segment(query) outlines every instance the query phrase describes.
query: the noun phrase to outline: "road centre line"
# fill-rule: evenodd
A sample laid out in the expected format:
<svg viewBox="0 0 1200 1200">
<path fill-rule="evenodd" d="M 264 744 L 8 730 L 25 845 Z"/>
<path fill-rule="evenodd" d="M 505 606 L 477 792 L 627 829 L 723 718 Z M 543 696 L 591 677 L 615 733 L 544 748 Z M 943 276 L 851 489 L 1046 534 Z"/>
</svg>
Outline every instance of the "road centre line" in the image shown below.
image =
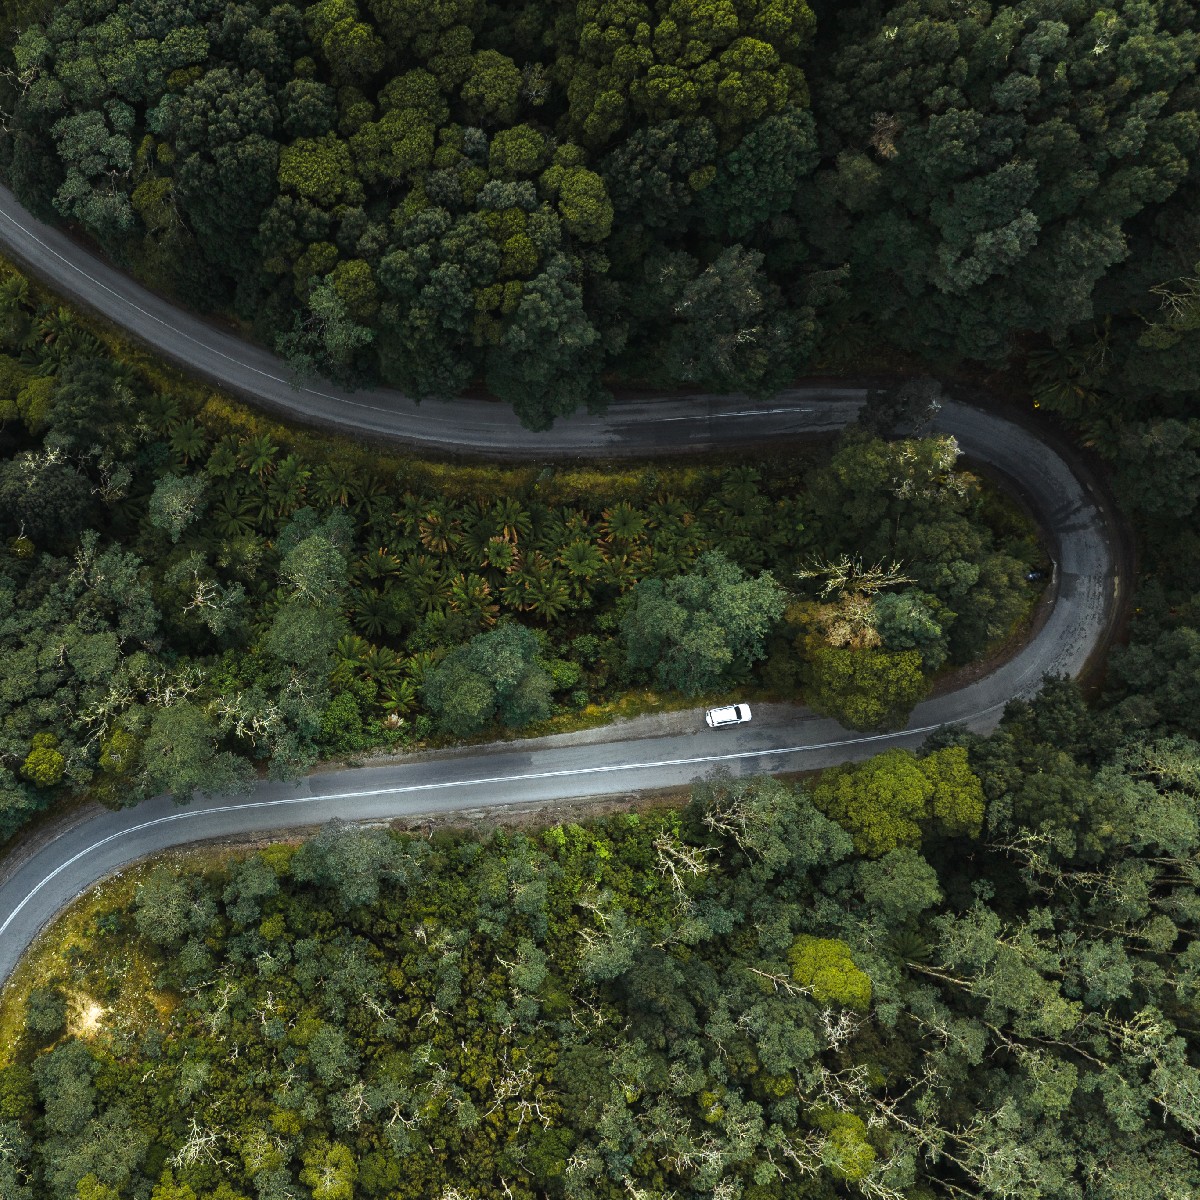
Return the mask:
<svg viewBox="0 0 1200 1200">
<path fill-rule="evenodd" d="M 153 311 L 157 298 L 139 288 L 135 293 L 149 308 L 144 308 L 118 290 L 121 286 L 119 273 L 113 271 L 115 286 L 111 286 L 90 274 L 73 260 L 72 254 L 76 252 L 100 272 L 110 269 L 100 260 L 92 261 L 87 252 L 62 241 L 62 250 L 55 248 L 54 241 L 59 240 L 52 230 L 46 233 L 51 242 L 44 240 L 4 209 L 4 205 L 11 204 L 16 207 L 15 201 L 7 189 L 0 189 L 0 216 L 27 241 L 44 252 L 47 259 L 51 259 L 68 269 L 64 272 L 58 267 L 52 266 L 51 274 L 56 273 L 68 295 L 73 294 L 70 279 L 78 278 L 87 282 L 99 294 L 90 301 L 84 298 L 83 303 L 91 305 L 97 312 L 106 313 L 104 304 L 95 302 L 111 296 L 117 311 L 106 316 L 117 325 L 128 325 L 128 313 L 135 313 L 146 319 L 147 328 L 140 336 L 152 346 L 158 336 L 156 329 L 166 330 L 178 338 L 175 350 L 177 361 L 184 365 L 184 369 L 196 370 L 218 380 L 237 380 L 239 370 L 245 374 L 245 382 L 232 382 L 225 384 L 253 395 L 254 389 L 254 377 L 289 389 L 294 394 L 379 414 L 392 420 L 375 420 L 365 417 L 357 420 L 349 413 L 334 418 L 344 425 L 355 426 L 365 431 L 379 430 L 388 431 L 389 426 L 409 427 L 406 432 L 397 433 L 392 427 L 391 436 L 413 443 L 446 444 L 446 436 L 434 430 L 429 431 L 430 436 L 424 435 L 420 427 L 424 425 L 461 426 L 464 420 L 459 417 L 439 417 L 425 405 L 418 407 L 417 402 L 398 390 L 390 390 L 379 397 L 393 402 L 387 405 L 376 405 L 322 392 L 243 361 L 206 340 L 206 331 L 221 344 L 228 344 L 235 349 L 239 344 L 237 335 L 200 323 L 193 323 L 197 333 L 190 333 L 176 326 Z M 473 779 L 455 779 L 429 783 L 377 788 L 325 795 L 297 794 L 283 795 L 273 799 L 266 799 L 224 802 L 207 807 L 188 807 L 115 831 L 86 847 L 56 867 L 40 881 L 0 923 L 0 936 L 12 929 L 14 922 L 44 888 L 89 855 L 128 835 L 136 839 L 136 835 L 151 828 L 206 815 L 210 813 L 215 817 L 242 809 L 261 809 L 308 804 L 315 801 L 328 800 L 336 807 L 338 801 L 368 800 L 373 797 L 399 796 L 431 792 L 449 792 L 456 788 L 466 789 L 483 785 L 512 785 L 517 783 L 560 778 L 614 775 L 624 772 L 642 770 L 648 772 L 663 768 L 697 766 L 757 758 L 765 760 L 774 756 L 800 755 L 807 751 L 831 750 L 838 747 L 898 740 L 907 737 L 918 737 L 943 726 L 943 721 L 936 724 L 884 734 L 869 735 L 810 745 L 760 749 L 723 754 L 705 755 L 640 763 L 630 762 L 530 772 L 506 776 L 502 775 Z M 819 410 L 812 408 L 780 407 L 719 412 L 720 402 L 729 403 L 736 400 L 750 401 L 750 397 L 742 395 L 721 397 L 688 396 L 683 398 L 704 410 L 671 417 L 659 416 L 648 406 L 644 405 L 625 416 L 635 425 L 639 424 L 647 429 L 655 424 L 686 420 L 708 423 L 708 433 L 700 426 L 691 434 L 683 436 L 685 442 L 699 444 L 697 439 L 714 436 L 716 423 L 723 417 L 733 418 L 768 415 L 787 415 L 793 417 L 811 414 Z M 488 406 L 474 402 L 465 415 L 467 428 L 466 442 L 450 440 L 452 444 L 472 445 L 470 426 L 475 425 L 476 444 L 481 448 L 496 436 L 521 444 L 511 418 L 506 422 L 489 419 Z M 1076 503 L 1069 513 L 1063 514 L 1056 509 L 1062 505 L 1046 503 L 1045 518 L 1052 528 L 1059 528 L 1064 535 L 1074 533 L 1078 527 L 1075 521 L 1080 521 L 1085 525 L 1096 520 L 1098 506 L 1085 504 L 1081 507 Z M 130 857 L 113 865 L 110 871 L 120 871 L 125 866 L 146 856 L 205 837 L 218 836 L 222 831 L 208 832 L 194 826 L 194 839 L 181 830 L 179 837 L 163 846 L 141 851 L 135 841 L 129 851 Z M 441 801 L 430 801 L 430 808 L 414 807 L 417 811 L 450 811 L 470 808 L 474 804 L 494 804 L 498 807 L 521 803 L 529 797 L 522 796 L 500 800 L 487 800 L 482 797 L 478 802 L 454 796 Z M 1034 660 L 1018 668 L 1016 680 L 1005 684 L 1009 697 L 1024 695 L 1027 681 L 1046 672 L 1046 663 Z M 1056 649 L 1051 657 L 1050 670 L 1060 669 L 1068 673 L 1075 660 L 1071 657 L 1079 640 L 1069 641 L 1061 630 L 1057 635 Z M 573 437 L 577 439 L 590 437 L 597 445 L 604 437 L 618 432 L 613 425 L 594 419 L 578 421 Z M 302 416 L 305 410 L 320 407 L 290 402 L 279 387 L 272 389 L 274 399 L 270 402 L 277 408 L 291 409 Z M 974 722 L 1005 707 L 1007 700 L 988 706 L 970 714 L 949 717 L 954 722 Z M 824 389 L 808 387 L 806 392 L 825 392 L 830 398 L 861 397 L 864 389 Z M 372 806 L 363 804 L 361 816 L 348 815 L 346 819 L 351 822 L 387 820 L 386 816 L 368 815 Z M 202 353 L 196 356 L 209 364 L 205 367 L 188 366 L 190 350 L 186 349 L 185 343 L 198 348 Z M 465 762 L 466 769 L 486 769 L 488 764 L 484 756 Z M 608 743 L 614 754 L 631 753 L 634 747 L 627 742 L 623 744 Z M 324 819 L 315 814 L 306 820 L 297 813 L 297 821 L 301 824 L 313 825 Z M 652 775 L 649 780 L 632 779 L 627 787 L 654 786 Z M 72 894 L 77 895 L 94 885 L 99 879 L 93 879 L 75 887 Z M 787 420 L 775 424 L 783 430 L 798 428 L 801 423 Z M 278 362 L 267 348 L 261 353 L 268 365 Z M 401 804 L 389 805 L 385 802 L 377 806 L 388 810 L 395 816 Z M 772 767 L 777 770 L 792 769 L 783 764 L 769 764 L 764 761 L 762 769 Z M 36 921 L 39 926 L 43 926 L 54 918 L 55 912 Z M 173 312 L 175 307 L 168 301 L 159 301 L 166 311 Z M 77 283 L 73 288 L 78 295 L 87 296 L 87 289 L 80 290 Z M 240 832 L 250 831 L 226 828 L 225 832 L 235 836 Z M 1038 446 L 1043 455 L 1047 452 L 1054 456 L 1051 448 Z M 619 426 L 621 413 L 616 409 L 613 414 Z M 28 260 L 38 264 L 37 251 Z M 1057 583 L 1057 562 L 1051 584 Z M 239 822 L 231 820 L 220 824 L 237 826 Z M 736 438 L 742 436 L 731 430 L 728 436 Z M 400 404 L 413 406 L 411 414 Z M 642 440 L 653 443 L 652 436 L 644 436 Z M 118 859 L 125 855 L 122 849 L 115 854 Z M 1020 470 L 1014 465 L 1014 474 L 1021 475 Z M 223 364 L 229 364 L 235 369 L 231 372 Z M 284 368 L 280 363 L 275 369 L 283 372 Z M 281 815 L 279 827 L 283 827 L 285 821 Z M 583 790 L 580 795 L 597 794 Z M 799 400 L 800 396 L 792 392 L 792 398 Z M 556 796 L 543 797 L 552 802 Z M 543 792 L 553 792 L 554 788 L 546 788 Z M 170 346 L 169 341 L 162 341 L 163 346 Z M 171 356 L 171 350 L 163 350 L 166 355 Z M 128 819 L 136 819 L 131 811 Z M 1087 490 L 1087 481 L 1081 481 Z M 31 271 L 38 273 L 36 265 Z M 43 855 L 52 861 L 51 855 Z M 31 873 L 39 869 L 33 866 Z M 967 429 L 975 428 L 968 423 Z M 104 871 L 99 878 L 110 872 Z M 1072 522 L 1065 523 L 1068 516 Z M 1068 465 L 1067 474 L 1072 474 Z M 1114 579 L 1114 592 L 1117 585 Z"/>
<path fill-rule="evenodd" d="M 89 273 L 48 244 L 0 207 L 0 216 L 32 242 L 78 275 L 123 305 L 179 337 L 241 369 L 255 374 L 268 381 L 288 386 L 295 392 L 373 412 L 393 414 L 396 410 L 322 392 L 269 372 L 245 362 L 190 334 L 136 303 Z M 453 418 L 441 418 L 424 412 L 422 420 L 446 424 L 458 424 Z M 109 317 L 117 325 L 125 324 Z"/>
<path fill-rule="evenodd" d="M 146 309 L 88 272 L 50 245 L 9 213 L 0 208 L 0 216 L 26 238 L 79 276 L 123 305 L 178 337 L 242 370 L 250 372 L 270 382 L 287 386 L 294 392 L 367 411 L 392 415 L 396 409 L 372 404 L 324 392 L 249 364 L 172 324 L 157 314 Z M 715 417 L 738 417 L 794 413 L 801 415 L 812 414 L 812 408 L 785 408 L 748 410 L 719 414 Z M 457 426 L 460 422 L 456 418 L 439 417 L 425 410 L 421 415 L 423 422 Z M 710 415 L 701 413 L 660 419 L 661 423 L 688 420 L 711 420 Z M 419 402 L 402 393 L 396 393 L 404 400 L 416 406 Z M 404 436 L 415 441 L 421 440 L 417 435 L 409 433 Z"/>
<path fill-rule="evenodd" d="M 660 423 L 667 423 L 677 421 L 704 420 L 749 416 L 788 414 L 804 415 L 811 414 L 814 410 L 809 408 L 782 407 L 784 408 L 746 410 L 724 413 L 709 414 L 705 413 L 660 418 Z"/>
<path fill-rule="evenodd" d="M 195 817 L 279 806 L 289 806 L 314 802 L 358 799 L 536 780 L 615 773 L 632 770 L 643 770 L 726 762 L 766 756 L 795 754 L 929 733 L 941 727 L 937 724 L 917 728 L 809 745 L 765 749 L 637 763 L 612 764 L 473 779 L 454 780 L 322 795 L 298 796 L 231 804 L 208 808 L 186 809 L 112 833 L 80 851 L 50 872 L 16 905 L 0 926 L 1 937 L 16 918 L 44 887 L 64 871 L 91 853 L 116 840 L 155 827 Z M 972 717 L 978 717 L 992 710 L 986 709 Z"/>
</svg>

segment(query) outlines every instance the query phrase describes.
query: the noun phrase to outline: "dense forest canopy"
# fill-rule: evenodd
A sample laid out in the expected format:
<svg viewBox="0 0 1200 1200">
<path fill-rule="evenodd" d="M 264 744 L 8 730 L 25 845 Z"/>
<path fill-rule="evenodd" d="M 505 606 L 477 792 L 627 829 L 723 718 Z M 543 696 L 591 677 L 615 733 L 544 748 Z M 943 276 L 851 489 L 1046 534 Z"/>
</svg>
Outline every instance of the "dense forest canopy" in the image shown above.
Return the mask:
<svg viewBox="0 0 1200 1200">
<path fill-rule="evenodd" d="M 997 4 L 920 0 L 808 6 L 800 0 L 584 0 L 556 5 L 478 0 L 325 0 L 307 7 L 198 0 L 163 7 L 148 0 L 65 0 L 20 34 L 12 48 L 0 153 L 17 194 L 36 211 L 75 222 L 150 282 L 204 306 L 237 314 L 302 369 L 400 385 L 418 395 L 451 395 L 482 381 L 536 427 L 603 396 L 610 380 L 768 393 L 818 363 L 847 362 L 890 346 L 952 362 L 1006 363 L 1034 348 L 1046 390 L 1071 393 L 1095 318 L 1116 320 L 1116 336 L 1137 341 L 1162 297 L 1200 258 L 1195 218 L 1179 221 L 1177 199 L 1196 187 L 1198 15 L 1188 0 L 1034 0 Z M 1128 399 L 1176 393 L 1176 359 L 1190 355 L 1168 318 L 1119 383 Z"/>
<path fill-rule="evenodd" d="M 325 756 L 517 729 L 614 700 L 634 688 L 696 699 L 755 683 L 781 699 L 804 695 L 822 710 L 865 729 L 900 724 L 940 668 L 971 662 L 1016 628 L 1037 592 L 1025 576 L 1043 555 L 1026 518 L 962 467 L 952 439 L 888 439 L 897 417 L 928 401 L 929 389 L 915 385 L 882 395 L 840 443 L 772 461 L 611 469 L 444 467 L 412 460 L 392 466 L 313 437 L 298 448 L 199 390 L 171 391 L 155 373 L 124 363 L 62 308 L 36 300 L 22 276 L 10 271 L 0 285 L 0 840 L 59 799 L 87 791 L 116 806 L 167 790 L 179 796 L 243 786 L 257 767 L 292 777 Z"/>
<path fill-rule="evenodd" d="M 1196 1060 L 1200 744 L 1176 733 L 1147 735 L 1124 719 L 1090 713 L 1072 687 L 1058 682 L 1033 705 L 1014 705 L 991 738 L 946 731 L 918 757 L 897 751 L 797 786 L 767 779 L 716 779 L 696 788 L 689 808 L 479 839 L 329 829 L 299 847 L 276 846 L 201 874 L 167 864 L 143 875 L 133 900 L 95 908 L 85 942 L 44 973 L 25 1010 L 25 1033 L 0 1072 L 0 1192 L 9 1200 L 776 1200 L 987 1198 L 1010 1200 L 1183 1200 L 1199 1191 L 1200 1073 Z"/>
<path fill-rule="evenodd" d="M 1200 921 L 1200 214 L 1196 213 L 1200 20 L 1191 1 L 580 0 L 563 4 L 326 0 L 313 5 L 20 0 L 1 90 L 0 163 L 24 202 L 78 226 L 155 286 L 241 320 L 303 369 L 439 395 L 486 385 L 538 427 L 623 383 L 769 392 L 808 368 L 893 361 L 1002 367 L 1106 458 L 1142 551 L 1135 611 L 1095 704 L 1058 679 L 986 737 L 945 728 L 915 755 L 895 750 L 802 782 L 710 779 L 684 808 L 528 833 L 422 838 L 341 829 L 199 872 L 152 870 L 27 999 L 23 1033 L 0 1067 L 0 1195 L 5 1200 L 956 1200 L 1189 1200 L 1198 1194 Z M 948 439 L 913 437 L 937 390 L 922 381 L 882 391 L 836 444 L 766 461 L 514 472 L 383 460 L 272 428 L 118 350 L 6 269 L 0 299 L 0 838 L 74 794 L 125 804 L 152 792 L 241 787 L 258 769 L 293 775 L 325 756 L 522 727 L 642 688 L 693 698 L 756 685 L 868 729 L 897 724 L 940 670 L 979 659 L 1027 615 L 1041 552 L 1022 515 L 966 471 Z"/>
</svg>

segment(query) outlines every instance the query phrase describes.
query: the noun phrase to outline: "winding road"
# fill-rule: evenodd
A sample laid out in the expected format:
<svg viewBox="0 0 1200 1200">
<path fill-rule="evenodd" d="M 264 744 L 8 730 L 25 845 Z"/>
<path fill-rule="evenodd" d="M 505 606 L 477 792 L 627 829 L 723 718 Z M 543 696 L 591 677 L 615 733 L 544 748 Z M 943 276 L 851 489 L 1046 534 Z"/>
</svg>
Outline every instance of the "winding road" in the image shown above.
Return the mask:
<svg viewBox="0 0 1200 1200">
<path fill-rule="evenodd" d="M 948 402 L 939 415 L 938 428 L 955 436 L 969 459 L 1005 479 L 1036 514 L 1047 534 L 1056 564 L 1052 608 L 1036 634 L 1020 652 L 983 678 L 917 706 L 905 731 L 858 736 L 797 706 L 759 706 L 753 724 L 731 731 L 709 731 L 697 711 L 642 718 L 595 731 L 418 755 L 384 765 L 317 773 L 294 784 L 262 783 L 248 796 L 207 798 L 182 808 L 161 797 L 120 813 L 91 806 L 52 839 L 28 839 L 0 867 L 0 984 L 38 931 L 79 892 L 122 866 L 157 851 L 204 839 L 239 837 L 319 824 L 334 817 L 363 822 L 684 785 L 720 765 L 737 774 L 806 770 L 867 756 L 889 746 L 917 746 L 927 733 L 948 722 L 985 730 L 995 726 L 1008 699 L 1033 694 L 1046 673 L 1078 675 L 1105 646 L 1119 613 L 1118 536 L 1111 512 L 1079 467 L 1021 424 L 964 403 Z M 760 405 L 741 397 L 691 396 L 623 401 L 602 416 L 575 416 L 542 435 L 524 430 L 506 408 L 483 400 L 415 403 L 397 392 L 344 393 L 330 386 L 294 387 L 277 358 L 156 297 L 63 234 L 27 215 L 8 190 L 0 187 L 0 248 L 65 297 L 96 311 L 162 355 L 280 415 L 349 432 L 445 450 L 512 456 L 651 454 L 788 440 L 836 430 L 852 418 L 864 396 L 860 388 L 796 388 Z"/>
</svg>

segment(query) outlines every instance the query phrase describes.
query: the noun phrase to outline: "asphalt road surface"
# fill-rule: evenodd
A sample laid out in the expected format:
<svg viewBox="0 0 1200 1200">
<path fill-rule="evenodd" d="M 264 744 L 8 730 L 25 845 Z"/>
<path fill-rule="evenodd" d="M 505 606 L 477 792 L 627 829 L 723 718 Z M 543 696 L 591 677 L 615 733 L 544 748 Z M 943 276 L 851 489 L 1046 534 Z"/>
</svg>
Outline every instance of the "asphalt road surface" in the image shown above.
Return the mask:
<svg viewBox="0 0 1200 1200">
<path fill-rule="evenodd" d="M 1039 518 L 1055 559 L 1052 610 L 1030 643 L 984 678 L 919 705 L 905 731 L 885 735 L 855 735 L 798 707 L 764 705 L 747 727 L 710 731 L 699 712 L 644 718 L 581 734 L 415 756 L 388 765 L 315 774 L 296 784 L 261 784 L 249 796 L 208 798 L 181 809 L 161 797 L 122 813 L 90 808 L 53 840 L 27 842 L 0 866 L 0 983 L 40 928 L 86 887 L 142 856 L 190 842 L 316 825 L 335 817 L 363 821 L 682 786 L 720 766 L 736 774 L 806 770 L 864 757 L 890 746 L 917 747 L 929 731 L 950 722 L 985 731 L 996 724 L 1008 699 L 1033 694 L 1046 673 L 1078 675 L 1106 642 L 1118 613 L 1117 538 L 1108 508 L 1071 464 L 1022 425 L 961 403 L 946 403 L 938 427 L 955 436 L 970 459 L 1006 478 Z M 356 433 L 484 454 L 643 454 L 780 440 L 832 431 L 851 418 L 864 395 L 859 388 L 795 388 L 762 405 L 737 397 L 690 397 L 622 402 L 604 416 L 571 418 L 547 434 L 529 434 L 503 407 L 484 401 L 415 404 L 398 393 L 293 388 L 275 357 L 167 304 L 52 229 L 37 223 L 0 187 L 0 245 L 56 290 L 98 311 L 170 359 L 283 414 Z"/>
<path fill-rule="evenodd" d="M 765 404 L 737 396 L 690 395 L 622 401 L 603 416 L 581 415 L 558 421 L 549 432 L 533 433 L 521 426 L 509 406 L 483 399 L 416 402 L 395 389 L 349 392 L 325 382 L 300 384 L 279 357 L 157 296 L 64 233 L 26 213 L 8 188 L 0 186 L 0 248 L 64 297 L 98 313 L 164 357 L 278 415 L 355 435 L 392 439 L 437 450 L 499 456 L 600 456 L 659 453 L 757 442 L 834 430 L 845 420 L 843 410 L 813 402 L 861 398 L 858 389 L 831 388 L 788 391 Z"/>
</svg>

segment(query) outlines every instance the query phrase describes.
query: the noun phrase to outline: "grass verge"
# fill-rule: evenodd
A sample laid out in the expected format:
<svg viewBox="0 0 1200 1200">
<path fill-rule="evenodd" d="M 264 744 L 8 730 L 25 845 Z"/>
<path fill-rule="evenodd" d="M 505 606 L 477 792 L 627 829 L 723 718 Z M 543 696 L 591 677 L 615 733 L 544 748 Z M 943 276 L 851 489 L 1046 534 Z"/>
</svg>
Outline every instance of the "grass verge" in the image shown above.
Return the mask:
<svg viewBox="0 0 1200 1200">
<path fill-rule="evenodd" d="M 169 1015 L 176 998 L 156 988 L 150 965 L 139 949 L 136 936 L 122 928 L 115 916 L 130 904 L 142 879 L 157 865 L 167 863 L 182 871 L 207 871 L 230 859 L 230 852 L 205 846 L 172 852 L 127 867 L 90 888 L 53 919 L 24 954 L 0 995 L 0 1068 L 15 1059 L 24 1038 L 24 1012 L 31 993 L 39 988 L 60 987 L 68 1000 L 67 1036 L 102 1039 L 118 1044 L 137 1037 Z"/>
</svg>

